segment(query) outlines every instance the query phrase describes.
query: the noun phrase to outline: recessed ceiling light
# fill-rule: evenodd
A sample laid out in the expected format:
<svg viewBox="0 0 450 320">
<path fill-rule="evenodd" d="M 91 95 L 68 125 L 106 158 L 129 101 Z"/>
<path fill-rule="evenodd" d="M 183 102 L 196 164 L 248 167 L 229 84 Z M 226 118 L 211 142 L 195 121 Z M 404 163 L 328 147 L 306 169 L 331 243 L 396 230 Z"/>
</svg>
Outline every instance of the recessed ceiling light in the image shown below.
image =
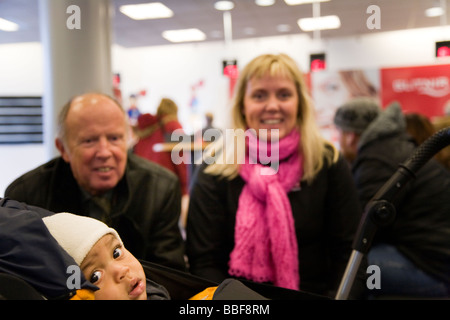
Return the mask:
<svg viewBox="0 0 450 320">
<path fill-rule="evenodd" d="M 256 5 L 261 6 L 270 6 L 274 4 L 275 2 L 275 0 L 255 0 Z"/>
<path fill-rule="evenodd" d="M 311 3 L 318 2 L 327 2 L 331 0 L 284 0 L 287 5 L 298 5 Z"/>
<path fill-rule="evenodd" d="M 442 16 L 444 13 L 444 11 L 442 7 L 432 7 L 425 10 L 425 15 L 428 17 L 433 17 Z"/>
<path fill-rule="evenodd" d="M 5 31 L 10 31 L 8 32 L 16 31 L 19 29 L 19 25 L 11 21 L 1 18 L 0 19 L 0 30 Z"/>
<path fill-rule="evenodd" d="M 164 38 L 171 42 L 178 43 L 183 42 L 202 41 L 206 39 L 206 35 L 201 30 L 194 28 L 190 28 L 192 29 L 169 30 L 163 32 L 162 35 Z"/>
<path fill-rule="evenodd" d="M 225 11 L 232 10 L 234 7 L 234 3 L 231 1 L 217 1 L 214 5 L 215 9 L 221 11 Z"/>
<path fill-rule="evenodd" d="M 119 8 L 120 12 L 135 20 L 157 19 L 164 18 L 168 18 L 173 16 L 173 11 L 163 4 L 159 2 L 155 2 L 151 3 L 147 3 L 128 5 L 124 5 Z"/>
<path fill-rule="evenodd" d="M 340 27 L 341 25 L 339 17 L 335 15 L 329 15 L 331 16 L 326 16 L 311 18 L 306 18 L 300 19 L 298 20 L 298 24 L 301 29 L 306 32 L 309 31 L 319 30 L 336 29 Z"/>
</svg>

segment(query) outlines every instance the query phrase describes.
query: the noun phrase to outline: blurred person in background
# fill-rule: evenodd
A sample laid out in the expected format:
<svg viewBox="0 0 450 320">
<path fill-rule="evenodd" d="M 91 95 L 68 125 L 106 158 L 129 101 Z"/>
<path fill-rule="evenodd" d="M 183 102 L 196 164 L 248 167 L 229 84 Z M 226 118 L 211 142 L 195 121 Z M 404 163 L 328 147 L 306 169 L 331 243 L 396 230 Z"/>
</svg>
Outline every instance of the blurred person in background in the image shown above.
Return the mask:
<svg viewBox="0 0 450 320">
<path fill-rule="evenodd" d="M 395 220 L 390 225 L 378 228 L 368 255 L 368 265 L 376 265 L 380 268 L 381 289 L 370 290 L 370 295 L 374 297 L 441 298 L 450 296 L 450 215 L 450 173 L 432 158 L 416 174 L 415 179 L 407 183 L 392 202 L 396 211 Z M 391 177 L 397 170 L 400 164 L 407 160 L 415 151 L 417 144 L 407 132 L 405 117 L 399 104 L 394 102 L 383 111 L 377 101 L 369 98 L 355 98 L 339 107 L 333 120 L 338 130 L 341 150 L 349 162 L 359 195 L 361 205 L 365 207 L 376 193 Z"/>
</svg>

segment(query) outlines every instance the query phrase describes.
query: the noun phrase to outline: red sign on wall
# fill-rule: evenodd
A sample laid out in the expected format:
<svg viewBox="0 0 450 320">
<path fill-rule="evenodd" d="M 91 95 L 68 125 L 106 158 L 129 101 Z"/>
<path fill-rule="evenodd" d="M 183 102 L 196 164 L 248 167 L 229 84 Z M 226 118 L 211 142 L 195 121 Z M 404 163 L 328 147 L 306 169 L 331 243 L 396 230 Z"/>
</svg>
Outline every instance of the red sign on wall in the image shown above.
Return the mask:
<svg viewBox="0 0 450 320">
<path fill-rule="evenodd" d="M 417 112 L 425 115 L 431 118 L 445 114 L 445 106 L 450 100 L 450 65 L 434 65 L 430 66 L 425 66 L 381 69 L 381 93 L 382 103 L 384 107 L 395 101 L 399 102 L 405 112 Z"/>
</svg>

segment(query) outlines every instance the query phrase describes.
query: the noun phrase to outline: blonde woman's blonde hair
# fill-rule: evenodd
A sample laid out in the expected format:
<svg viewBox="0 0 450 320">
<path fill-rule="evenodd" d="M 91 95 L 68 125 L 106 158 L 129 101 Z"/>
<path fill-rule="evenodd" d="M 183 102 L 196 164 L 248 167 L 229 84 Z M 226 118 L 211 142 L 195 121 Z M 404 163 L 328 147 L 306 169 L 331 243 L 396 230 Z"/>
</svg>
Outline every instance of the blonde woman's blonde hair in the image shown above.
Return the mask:
<svg viewBox="0 0 450 320">
<path fill-rule="evenodd" d="M 303 157 L 303 176 L 301 180 L 312 181 L 325 164 L 325 160 L 329 164 L 336 162 L 338 156 L 338 152 L 332 144 L 324 139 L 321 134 L 315 118 L 314 108 L 306 86 L 304 80 L 304 76 L 293 59 L 285 54 L 265 54 L 255 58 L 249 63 L 245 67 L 241 72 L 235 88 L 232 104 L 232 116 L 233 126 L 235 130 L 244 131 L 248 128 L 243 114 L 244 104 L 244 98 L 248 81 L 252 79 L 260 79 L 267 75 L 286 78 L 294 81 L 297 91 L 299 99 L 297 122 L 297 128 L 301 135 L 299 150 Z M 213 154 L 219 151 L 224 153 L 223 156 L 225 160 L 221 163 L 215 162 L 209 165 L 205 170 L 206 173 L 217 175 L 230 179 L 234 178 L 238 175 L 239 167 L 239 163 L 243 163 L 241 159 L 236 158 L 234 151 L 245 145 L 245 135 L 238 135 L 237 139 L 221 139 L 207 149 L 205 153 L 205 160 Z M 238 144 L 238 146 L 228 146 L 231 144 Z M 225 149 L 221 150 L 220 143 Z"/>
</svg>

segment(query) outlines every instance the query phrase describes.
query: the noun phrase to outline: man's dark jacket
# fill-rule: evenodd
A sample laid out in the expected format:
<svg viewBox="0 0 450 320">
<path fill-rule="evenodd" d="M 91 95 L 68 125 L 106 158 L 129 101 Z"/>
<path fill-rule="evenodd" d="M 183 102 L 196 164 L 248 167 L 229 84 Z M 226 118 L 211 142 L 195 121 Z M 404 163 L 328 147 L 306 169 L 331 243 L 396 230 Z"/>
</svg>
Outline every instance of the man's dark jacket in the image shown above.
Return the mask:
<svg viewBox="0 0 450 320">
<path fill-rule="evenodd" d="M 175 175 L 158 165 L 129 153 L 124 176 L 114 190 L 109 220 L 105 222 L 119 233 L 127 249 L 137 258 L 182 270 L 186 269 L 184 259 L 184 243 L 179 228 L 178 223 L 181 207 L 181 192 L 178 180 Z M 89 210 L 91 201 L 85 197 L 73 176 L 70 166 L 60 156 L 24 174 L 9 185 L 5 192 L 6 197 L 55 212 L 68 212 L 81 215 L 90 216 Z"/>
<path fill-rule="evenodd" d="M 407 183 L 393 203 L 396 209 L 396 219 L 391 226 L 378 229 L 373 243 L 386 242 L 393 245 L 420 268 L 440 279 L 450 284 L 450 172 L 433 159 L 425 164 L 417 173 L 416 178 Z M 358 155 L 352 165 L 352 171 L 362 204 L 365 205 L 396 171 L 401 163 L 405 162 L 414 152 L 416 145 L 412 142 L 412 138 L 406 134 L 406 124 L 399 104 L 393 104 L 378 116 L 361 135 L 358 147 Z"/>
</svg>

